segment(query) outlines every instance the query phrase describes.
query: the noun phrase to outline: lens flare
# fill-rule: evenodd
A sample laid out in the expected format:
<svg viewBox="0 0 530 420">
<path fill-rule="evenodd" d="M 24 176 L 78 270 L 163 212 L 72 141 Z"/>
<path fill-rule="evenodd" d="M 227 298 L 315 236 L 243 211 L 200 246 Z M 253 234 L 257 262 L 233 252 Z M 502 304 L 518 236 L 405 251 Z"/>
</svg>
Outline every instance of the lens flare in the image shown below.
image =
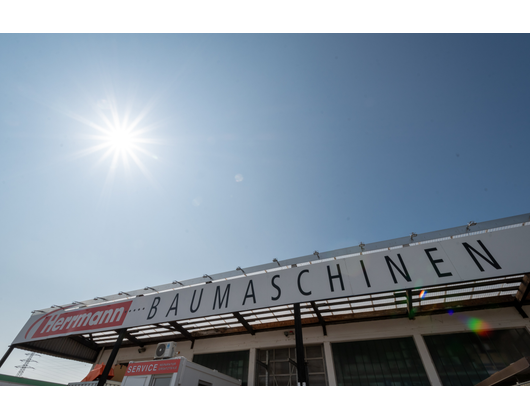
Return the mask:
<svg viewBox="0 0 530 420">
<path fill-rule="evenodd" d="M 425 297 L 427 292 L 424 290 L 422 290 L 419 295 L 420 299 L 424 299 Z"/>
<path fill-rule="evenodd" d="M 491 329 L 490 325 L 481 319 L 472 317 L 467 319 L 466 322 L 467 327 L 478 335 L 483 336 L 487 336 L 489 333 Z"/>
</svg>

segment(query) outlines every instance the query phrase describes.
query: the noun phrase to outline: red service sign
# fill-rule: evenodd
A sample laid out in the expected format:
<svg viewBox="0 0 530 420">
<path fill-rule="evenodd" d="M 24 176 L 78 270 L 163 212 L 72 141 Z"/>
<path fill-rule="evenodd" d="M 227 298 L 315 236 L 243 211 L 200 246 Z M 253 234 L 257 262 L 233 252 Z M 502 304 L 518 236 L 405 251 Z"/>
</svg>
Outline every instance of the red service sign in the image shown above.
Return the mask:
<svg viewBox="0 0 530 420">
<path fill-rule="evenodd" d="M 166 374 L 178 372 L 179 367 L 180 363 L 180 359 L 172 359 L 168 360 L 162 360 L 143 362 L 130 363 L 124 376 L 150 375 L 157 374 Z"/>
</svg>

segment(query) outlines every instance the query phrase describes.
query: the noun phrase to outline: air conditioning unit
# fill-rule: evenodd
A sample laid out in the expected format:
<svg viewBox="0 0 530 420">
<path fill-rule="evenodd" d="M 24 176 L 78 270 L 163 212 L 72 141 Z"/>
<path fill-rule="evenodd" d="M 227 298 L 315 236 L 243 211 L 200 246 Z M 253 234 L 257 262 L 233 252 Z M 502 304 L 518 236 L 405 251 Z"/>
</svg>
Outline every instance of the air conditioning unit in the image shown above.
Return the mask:
<svg viewBox="0 0 530 420">
<path fill-rule="evenodd" d="M 154 359 L 165 359 L 170 358 L 174 356 L 180 352 L 176 352 L 176 343 L 174 342 L 164 342 L 158 344 L 155 352 L 155 356 Z"/>
</svg>

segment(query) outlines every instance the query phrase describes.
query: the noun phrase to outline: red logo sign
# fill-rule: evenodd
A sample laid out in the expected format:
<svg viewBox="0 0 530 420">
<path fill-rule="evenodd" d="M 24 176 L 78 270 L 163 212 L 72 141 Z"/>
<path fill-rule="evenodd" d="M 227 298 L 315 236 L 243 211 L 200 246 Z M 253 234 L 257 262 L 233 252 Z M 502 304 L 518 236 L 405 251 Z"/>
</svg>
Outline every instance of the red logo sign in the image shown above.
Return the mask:
<svg viewBox="0 0 530 420">
<path fill-rule="evenodd" d="M 132 303 L 131 301 L 108 305 L 76 311 L 64 312 L 46 316 L 35 333 L 32 338 L 36 338 L 45 337 L 80 331 L 102 329 L 112 327 L 121 326 Z"/>
<path fill-rule="evenodd" d="M 125 376 L 150 375 L 157 374 L 165 374 L 178 372 L 179 367 L 180 363 L 180 358 L 176 359 L 173 359 L 133 363 L 129 363 L 127 370 L 124 375 Z"/>
</svg>

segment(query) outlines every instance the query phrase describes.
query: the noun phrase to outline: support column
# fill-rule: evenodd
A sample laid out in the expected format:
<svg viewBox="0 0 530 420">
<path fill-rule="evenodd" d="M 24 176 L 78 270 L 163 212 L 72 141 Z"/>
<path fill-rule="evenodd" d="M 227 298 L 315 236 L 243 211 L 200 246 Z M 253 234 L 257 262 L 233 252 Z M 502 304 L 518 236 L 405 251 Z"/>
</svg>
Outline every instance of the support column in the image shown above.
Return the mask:
<svg viewBox="0 0 530 420">
<path fill-rule="evenodd" d="M 250 348 L 249 357 L 249 364 L 248 381 L 247 385 L 250 386 L 254 386 L 256 378 L 255 377 L 257 365 L 256 367 L 256 356 L 257 352 L 256 348 Z"/>
<path fill-rule="evenodd" d="M 325 361 L 328 380 L 328 386 L 337 386 L 336 378 L 333 361 L 333 356 L 331 347 L 331 343 L 327 342 L 323 342 L 324 353 L 324 357 Z"/>
<path fill-rule="evenodd" d="M 302 327 L 300 307 L 300 303 L 295 303 L 294 306 L 295 335 L 296 343 L 297 370 L 298 384 L 300 386 L 304 386 L 308 385 L 306 370 L 305 356 L 304 349 Z"/>
<path fill-rule="evenodd" d="M 111 353 L 108 359 L 101 377 L 98 382 L 97 386 L 104 386 L 107 380 L 108 375 L 112 367 L 117 354 L 119 350 L 124 337 L 127 330 L 124 328 L 119 331 L 119 335 Z"/>
<path fill-rule="evenodd" d="M 414 334 L 413 337 L 419 354 L 427 375 L 430 382 L 432 386 L 442 386 L 442 384 L 435 367 L 427 347 L 423 338 L 420 334 Z"/>
<path fill-rule="evenodd" d="M 6 352 L 0 361 L 0 369 L 4 363 L 10 355 L 14 348 L 13 346 L 9 346 L 8 350 Z"/>
</svg>

